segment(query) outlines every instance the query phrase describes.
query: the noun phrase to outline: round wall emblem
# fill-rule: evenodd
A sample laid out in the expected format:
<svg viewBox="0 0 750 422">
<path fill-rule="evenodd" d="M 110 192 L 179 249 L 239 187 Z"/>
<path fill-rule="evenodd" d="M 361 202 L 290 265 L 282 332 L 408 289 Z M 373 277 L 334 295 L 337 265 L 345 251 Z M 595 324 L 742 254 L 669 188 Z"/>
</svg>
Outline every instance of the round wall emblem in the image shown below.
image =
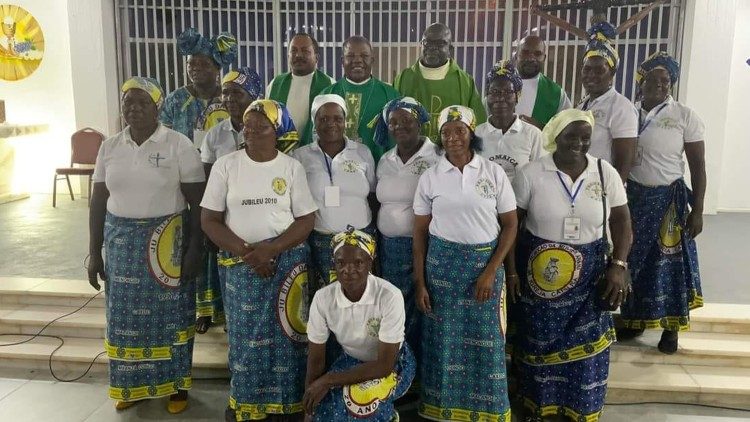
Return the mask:
<svg viewBox="0 0 750 422">
<path fill-rule="evenodd" d="M 179 287 L 180 283 L 182 252 L 182 245 L 183 235 L 182 228 L 183 224 L 181 215 L 175 215 L 166 220 L 154 229 L 150 240 L 148 244 L 149 270 L 160 284 L 166 287 L 173 288 Z"/>
<path fill-rule="evenodd" d="M 567 245 L 558 243 L 546 243 L 537 247 L 530 256 L 527 273 L 528 283 L 532 291 L 541 298 L 552 299 L 559 297 L 574 287 L 578 283 L 583 258 L 580 252 Z"/>
</svg>

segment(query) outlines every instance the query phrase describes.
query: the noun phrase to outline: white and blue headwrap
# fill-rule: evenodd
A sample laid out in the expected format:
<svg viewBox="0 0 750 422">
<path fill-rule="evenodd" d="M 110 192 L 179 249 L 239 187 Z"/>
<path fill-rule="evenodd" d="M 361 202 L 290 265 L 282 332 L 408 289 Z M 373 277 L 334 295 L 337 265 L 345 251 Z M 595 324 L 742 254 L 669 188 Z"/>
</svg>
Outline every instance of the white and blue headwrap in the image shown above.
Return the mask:
<svg viewBox="0 0 750 422">
<path fill-rule="evenodd" d="M 609 22 L 600 22 L 593 25 L 587 32 L 590 38 L 585 51 L 584 59 L 591 57 L 598 56 L 604 58 L 613 70 L 617 70 L 619 66 L 619 55 L 611 40 L 617 36 L 616 30 Z"/>
<path fill-rule="evenodd" d="M 263 97 L 264 88 L 260 77 L 256 71 L 248 67 L 242 67 L 242 68 L 228 72 L 222 79 L 222 84 L 232 82 L 241 86 L 249 95 L 255 99 L 259 99 Z"/>
<path fill-rule="evenodd" d="M 210 39 L 203 36 L 194 28 L 189 28 L 180 34 L 177 38 L 177 44 L 179 53 L 184 56 L 200 54 L 208 56 L 222 69 L 227 70 L 230 64 L 234 61 L 237 56 L 237 41 L 233 34 L 224 32 Z"/>
<path fill-rule="evenodd" d="M 389 140 L 388 121 L 392 113 L 397 110 L 402 109 L 409 111 L 421 126 L 430 120 L 430 115 L 422 105 L 415 99 L 411 97 L 401 97 L 390 101 L 385 105 L 382 112 L 377 115 L 367 126 L 374 129 L 374 142 L 378 145 L 385 148 L 389 147 Z"/>
<path fill-rule="evenodd" d="M 659 51 L 648 57 L 639 67 L 635 76 L 637 84 L 641 84 L 647 73 L 657 68 L 663 68 L 669 73 L 672 86 L 676 83 L 679 77 L 680 71 L 680 66 L 678 62 L 666 52 Z"/>
<path fill-rule="evenodd" d="M 515 92 L 519 93 L 523 87 L 523 83 L 521 77 L 512 61 L 508 60 L 502 60 L 497 62 L 486 76 L 486 82 L 488 87 L 494 80 L 506 80 L 510 81 Z"/>
</svg>

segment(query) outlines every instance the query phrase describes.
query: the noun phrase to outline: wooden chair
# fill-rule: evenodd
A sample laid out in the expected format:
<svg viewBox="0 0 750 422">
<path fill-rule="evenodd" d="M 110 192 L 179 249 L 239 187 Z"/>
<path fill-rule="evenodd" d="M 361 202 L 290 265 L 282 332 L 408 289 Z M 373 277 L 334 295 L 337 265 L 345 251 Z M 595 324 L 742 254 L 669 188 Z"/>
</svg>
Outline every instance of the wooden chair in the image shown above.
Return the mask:
<svg viewBox="0 0 750 422">
<path fill-rule="evenodd" d="M 95 164 L 99 149 L 105 137 L 103 134 L 89 127 L 86 127 L 72 134 L 71 139 L 71 162 L 70 167 L 60 168 L 56 168 L 53 186 L 53 207 L 56 207 L 56 197 L 57 183 L 64 178 L 67 183 L 71 200 L 74 200 L 74 197 L 69 177 L 71 175 L 84 176 L 88 176 L 88 199 L 90 204 L 92 177 L 94 172 L 94 168 L 86 168 L 76 167 L 75 164 L 93 165 Z"/>
</svg>

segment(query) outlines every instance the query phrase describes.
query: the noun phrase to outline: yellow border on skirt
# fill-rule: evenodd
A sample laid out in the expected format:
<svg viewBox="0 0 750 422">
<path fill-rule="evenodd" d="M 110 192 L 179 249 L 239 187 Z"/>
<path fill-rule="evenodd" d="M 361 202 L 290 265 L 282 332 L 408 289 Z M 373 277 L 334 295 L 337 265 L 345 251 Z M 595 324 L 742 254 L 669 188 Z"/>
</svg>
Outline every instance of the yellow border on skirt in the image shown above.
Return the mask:
<svg viewBox="0 0 750 422">
<path fill-rule="evenodd" d="M 598 354 L 608 348 L 614 341 L 616 337 L 615 330 L 611 328 L 595 341 L 583 344 L 563 351 L 542 355 L 535 355 L 523 354 L 520 359 L 525 363 L 534 366 L 539 366 L 571 362 L 585 359 Z"/>
<path fill-rule="evenodd" d="M 109 397 L 116 400 L 125 401 L 135 401 L 150 398 L 159 398 L 177 393 L 178 389 L 175 385 L 179 384 L 179 390 L 189 390 L 192 386 L 192 378 L 188 377 L 184 377 L 179 380 L 182 382 L 170 382 L 158 385 L 143 386 L 126 388 L 109 387 Z"/>
<path fill-rule="evenodd" d="M 538 415 L 541 410 L 541 416 L 564 415 L 576 421 L 595 422 L 599 421 L 600 418 L 603 413 L 603 410 L 593 413 L 587 415 L 583 415 L 568 407 L 557 405 L 549 405 L 541 407 L 530 399 L 524 397 L 523 400 L 526 408 Z"/>
<path fill-rule="evenodd" d="M 108 358 L 125 361 L 142 361 L 163 360 L 167 360 L 171 359 L 171 346 L 154 347 L 152 348 L 148 347 L 144 348 L 122 347 L 110 345 L 106 339 L 104 343 Z"/>
<path fill-rule="evenodd" d="M 511 410 L 509 409 L 502 414 L 498 414 L 485 412 L 479 412 L 467 409 L 451 408 L 442 408 L 422 403 L 418 412 L 420 416 L 433 420 L 438 420 L 443 421 L 448 420 L 452 421 L 489 422 L 511 422 Z M 446 419 L 443 412 L 450 411 L 450 419 Z"/>
<path fill-rule="evenodd" d="M 229 401 L 229 405 L 237 414 L 237 421 L 252 420 L 258 420 L 265 419 L 268 414 L 291 414 L 303 412 L 303 407 L 301 402 L 290 404 L 280 404 L 276 403 L 266 404 L 248 404 L 238 403 L 235 398 L 230 396 Z"/>
</svg>

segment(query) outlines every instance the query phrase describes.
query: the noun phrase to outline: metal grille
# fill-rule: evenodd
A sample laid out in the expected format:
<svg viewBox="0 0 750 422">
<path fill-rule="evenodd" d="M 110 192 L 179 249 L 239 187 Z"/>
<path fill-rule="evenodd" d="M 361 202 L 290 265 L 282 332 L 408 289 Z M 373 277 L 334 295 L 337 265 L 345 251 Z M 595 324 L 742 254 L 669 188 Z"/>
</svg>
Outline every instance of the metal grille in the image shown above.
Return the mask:
<svg viewBox="0 0 750 422">
<path fill-rule="evenodd" d="M 536 32 L 548 42 L 546 74 L 562 85 L 575 102 L 581 98 L 581 88 L 578 76 L 585 42 L 529 13 L 529 7 L 538 0 L 425 0 L 383 1 L 369 0 L 347 1 L 336 0 L 314 1 L 275 0 L 269 1 L 237 0 L 116 0 L 121 81 L 135 74 L 157 78 L 168 92 L 186 84 L 185 61 L 177 52 L 175 38 L 185 29 L 193 26 L 205 35 L 227 31 L 236 35 L 239 43 L 239 55 L 234 65 L 255 67 L 267 85 L 273 76 L 287 70 L 286 46 L 291 37 L 298 32 L 311 33 L 321 45 L 319 68 L 337 79 L 342 77 L 341 44 L 349 35 L 360 34 L 370 38 L 376 58 L 373 75 L 390 83 L 400 70 L 415 63 L 419 53 L 421 33 L 433 22 L 445 22 L 453 31 L 455 60 L 468 72 L 473 75 L 480 90 L 484 91 L 484 75 L 498 59 L 511 57 L 512 49 L 521 37 Z M 651 14 L 616 40 L 621 59 L 621 65 L 616 78 L 616 89 L 630 98 L 635 98 L 634 73 L 639 63 L 650 54 L 660 49 L 679 56 L 680 42 L 681 0 L 673 0 L 654 9 Z M 641 9 L 637 6 L 610 9 L 609 20 L 616 26 Z M 563 11 L 561 17 L 583 28 L 587 28 L 591 11 Z M 570 0 L 541 0 L 542 4 L 566 3 Z"/>
</svg>

